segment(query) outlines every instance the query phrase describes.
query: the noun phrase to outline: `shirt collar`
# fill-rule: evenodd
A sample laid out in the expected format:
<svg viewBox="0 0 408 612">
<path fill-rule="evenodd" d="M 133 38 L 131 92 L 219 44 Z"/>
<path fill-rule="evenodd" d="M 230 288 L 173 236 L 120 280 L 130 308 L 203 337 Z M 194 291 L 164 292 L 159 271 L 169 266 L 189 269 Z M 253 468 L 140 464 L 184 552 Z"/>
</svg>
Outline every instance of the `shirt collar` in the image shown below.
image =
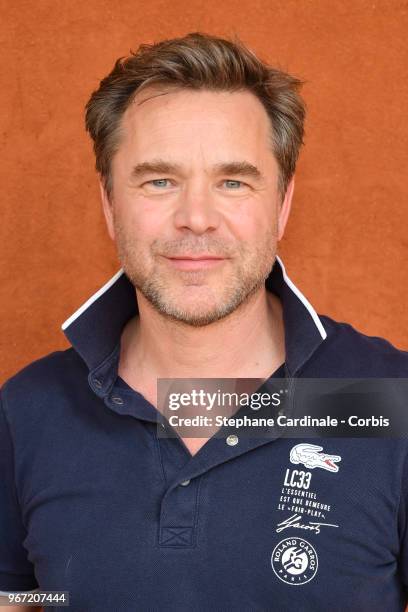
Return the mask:
<svg viewBox="0 0 408 612">
<path fill-rule="evenodd" d="M 135 289 L 121 268 L 115 275 L 94 294 L 62 324 L 61 328 L 72 346 L 83 359 L 91 372 L 101 368 L 106 360 L 110 359 L 113 352 L 117 351 L 121 333 L 127 321 L 138 313 L 138 307 Z M 278 255 L 270 273 L 265 282 L 266 289 L 277 295 L 282 303 L 285 334 L 285 363 L 289 375 L 294 375 L 303 365 L 326 338 L 327 334 L 319 317 L 310 303 L 287 275 L 282 261 Z"/>
</svg>

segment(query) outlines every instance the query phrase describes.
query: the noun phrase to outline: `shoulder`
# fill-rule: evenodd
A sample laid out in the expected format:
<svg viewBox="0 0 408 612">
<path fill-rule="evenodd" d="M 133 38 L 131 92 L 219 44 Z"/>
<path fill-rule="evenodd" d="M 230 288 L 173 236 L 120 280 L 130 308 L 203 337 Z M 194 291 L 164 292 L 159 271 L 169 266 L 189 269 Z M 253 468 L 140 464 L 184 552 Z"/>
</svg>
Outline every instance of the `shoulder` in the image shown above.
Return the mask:
<svg viewBox="0 0 408 612">
<path fill-rule="evenodd" d="M 44 406 L 60 398 L 76 383 L 83 379 L 87 380 L 88 371 L 85 363 L 72 347 L 65 350 L 56 351 L 46 355 L 28 364 L 4 382 L 0 390 L 2 402 L 6 411 L 8 405 L 18 406 L 22 412 L 24 406 Z"/>
<path fill-rule="evenodd" d="M 34 388 L 44 386 L 48 387 L 53 384 L 63 381 L 79 371 L 86 371 L 86 365 L 74 349 L 71 347 L 65 350 L 55 351 L 44 356 L 28 364 L 13 375 L 3 383 L 2 389 L 7 388 L 27 387 Z"/>
<path fill-rule="evenodd" d="M 378 336 L 365 334 L 349 323 L 335 320 L 325 315 L 318 315 L 328 336 L 322 343 L 314 358 L 322 365 L 326 362 L 326 367 L 343 376 L 355 376 L 368 377 L 372 376 L 385 377 L 408 377 L 408 351 L 398 348 L 385 338 Z"/>
</svg>

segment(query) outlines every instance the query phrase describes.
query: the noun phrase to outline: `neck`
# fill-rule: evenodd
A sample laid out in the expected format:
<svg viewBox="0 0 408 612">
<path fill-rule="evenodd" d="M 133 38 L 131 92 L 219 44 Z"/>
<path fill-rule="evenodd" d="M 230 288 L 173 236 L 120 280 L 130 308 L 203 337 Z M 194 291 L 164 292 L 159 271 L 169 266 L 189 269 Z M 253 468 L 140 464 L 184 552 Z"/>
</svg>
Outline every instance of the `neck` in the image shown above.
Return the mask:
<svg viewBox="0 0 408 612">
<path fill-rule="evenodd" d="M 230 315 L 214 323 L 201 327 L 190 326 L 163 316 L 136 290 L 139 314 L 128 322 L 122 333 L 119 374 L 129 382 L 160 378 L 218 377 L 267 378 L 282 364 L 285 358 L 284 343 L 284 331 L 281 302 L 276 296 L 263 287 Z"/>
</svg>

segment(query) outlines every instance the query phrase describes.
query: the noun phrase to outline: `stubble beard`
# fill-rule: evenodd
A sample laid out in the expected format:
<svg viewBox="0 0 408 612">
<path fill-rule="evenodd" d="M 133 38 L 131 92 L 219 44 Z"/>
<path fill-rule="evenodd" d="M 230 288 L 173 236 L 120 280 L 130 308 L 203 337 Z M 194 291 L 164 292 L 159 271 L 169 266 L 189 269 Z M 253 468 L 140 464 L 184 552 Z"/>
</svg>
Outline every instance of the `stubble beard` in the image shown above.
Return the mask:
<svg viewBox="0 0 408 612">
<path fill-rule="evenodd" d="M 225 318 L 247 302 L 258 291 L 263 287 L 276 259 L 277 241 L 277 230 L 273 228 L 255 245 L 250 247 L 242 242 L 239 246 L 238 253 L 232 255 L 233 259 L 225 262 L 221 266 L 229 266 L 231 272 L 220 288 L 209 279 L 217 275 L 217 271 L 188 271 L 170 270 L 165 263 L 154 261 L 161 257 L 152 252 L 149 261 L 151 270 L 148 271 L 145 252 L 140 249 L 136 240 L 128 234 L 117 219 L 115 219 L 116 246 L 119 259 L 126 275 L 134 286 L 162 316 L 185 325 L 196 327 L 205 326 Z M 190 302 L 191 306 L 183 308 L 190 286 L 192 292 L 197 292 L 196 285 L 207 288 L 203 293 L 200 288 L 197 298 Z M 183 247 L 176 252 L 198 252 L 196 247 L 190 250 L 184 240 Z M 185 287 L 180 289 L 180 284 L 172 279 L 180 273 L 181 285 Z M 210 249 L 201 249 L 207 252 L 215 252 Z M 220 272 L 220 276 L 225 277 L 225 273 Z M 208 274 L 208 283 L 205 281 Z"/>
</svg>

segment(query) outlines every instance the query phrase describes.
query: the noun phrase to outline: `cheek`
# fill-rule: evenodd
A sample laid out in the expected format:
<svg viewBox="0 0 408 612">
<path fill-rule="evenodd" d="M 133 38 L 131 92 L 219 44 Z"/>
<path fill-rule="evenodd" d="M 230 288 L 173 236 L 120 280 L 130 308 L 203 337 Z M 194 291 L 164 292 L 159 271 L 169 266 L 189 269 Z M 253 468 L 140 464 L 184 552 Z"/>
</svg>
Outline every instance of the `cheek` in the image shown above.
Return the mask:
<svg viewBox="0 0 408 612">
<path fill-rule="evenodd" d="M 122 234 L 125 234 L 129 239 L 138 240 L 149 243 L 153 240 L 159 230 L 159 215 L 151 211 L 145 209 L 142 204 L 134 201 L 122 201 L 116 210 L 115 219 L 115 225 L 120 228 Z"/>
<path fill-rule="evenodd" d="M 256 206 L 254 202 L 251 202 L 249 206 L 244 206 L 230 214 L 228 221 L 235 236 L 244 241 L 254 242 L 267 231 L 267 228 L 273 228 L 276 222 L 271 214 L 266 214 L 264 210 Z"/>
</svg>

